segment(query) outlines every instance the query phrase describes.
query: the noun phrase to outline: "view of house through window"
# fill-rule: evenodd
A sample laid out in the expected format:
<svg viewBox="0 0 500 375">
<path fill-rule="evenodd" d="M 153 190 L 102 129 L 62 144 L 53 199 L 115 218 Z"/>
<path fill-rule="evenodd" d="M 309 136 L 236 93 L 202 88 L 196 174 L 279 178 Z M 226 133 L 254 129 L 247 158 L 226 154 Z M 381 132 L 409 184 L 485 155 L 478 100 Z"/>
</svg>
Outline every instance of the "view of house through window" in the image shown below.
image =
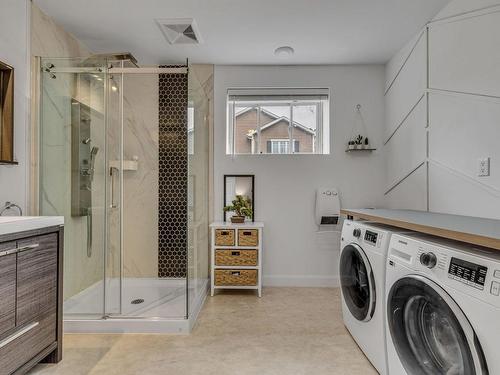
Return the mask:
<svg viewBox="0 0 500 375">
<path fill-rule="evenodd" d="M 328 89 L 232 89 L 228 91 L 227 112 L 228 117 L 226 154 L 329 154 L 329 98 Z"/>
</svg>

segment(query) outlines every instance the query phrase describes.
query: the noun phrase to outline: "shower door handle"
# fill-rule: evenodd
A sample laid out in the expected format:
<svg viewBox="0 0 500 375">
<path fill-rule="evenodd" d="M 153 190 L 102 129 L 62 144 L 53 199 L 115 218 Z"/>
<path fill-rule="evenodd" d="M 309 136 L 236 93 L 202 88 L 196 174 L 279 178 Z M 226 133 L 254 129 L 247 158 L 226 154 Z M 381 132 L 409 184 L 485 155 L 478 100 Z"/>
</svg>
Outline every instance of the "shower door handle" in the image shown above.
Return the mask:
<svg viewBox="0 0 500 375">
<path fill-rule="evenodd" d="M 87 212 L 87 257 L 90 258 L 92 257 L 92 244 L 93 240 L 92 215 L 92 211 L 90 207 Z"/>
<path fill-rule="evenodd" d="M 109 172 L 111 181 L 110 186 L 111 184 L 110 191 L 110 208 L 117 208 L 119 204 L 115 203 L 115 179 L 114 177 L 115 173 L 113 172 L 118 171 L 118 168 L 114 167 L 110 167 L 110 168 Z"/>
</svg>

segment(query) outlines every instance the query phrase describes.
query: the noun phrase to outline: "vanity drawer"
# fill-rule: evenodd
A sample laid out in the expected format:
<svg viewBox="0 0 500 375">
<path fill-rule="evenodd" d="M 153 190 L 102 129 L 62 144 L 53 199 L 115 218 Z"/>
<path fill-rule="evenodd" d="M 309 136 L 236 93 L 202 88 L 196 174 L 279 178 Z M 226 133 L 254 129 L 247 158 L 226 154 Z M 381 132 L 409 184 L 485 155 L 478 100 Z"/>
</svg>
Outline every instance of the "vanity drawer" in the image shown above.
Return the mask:
<svg viewBox="0 0 500 375">
<path fill-rule="evenodd" d="M 215 245 L 218 246 L 234 246 L 235 244 L 235 230 L 233 229 L 215 229 Z"/>
<path fill-rule="evenodd" d="M 56 313 L 54 308 L 45 318 L 21 326 L 11 334 L 0 341 L 0 375 L 13 373 L 21 365 L 27 362 L 44 349 L 56 341 Z"/>
<path fill-rule="evenodd" d="M 46 314 L 53 309 L 57 302 L 58 251 L 57 246 L 57 234 L 54 233 L 46 235 L 33 237 L 18 241 L 18 247 L 25 250 L 20 251 L 17 255 L 17 325 L 20 326 L 35 321 Z"/>
<path fill-rule="evenodd" d="M 258 246 L 259 241 L 258 234 L 258 230 L 256 229 L 238 229 L 238 246 Z"/>
<path fill-rule="evenodd" d="M 217 269 L 215 272 L 215 286 L 257 286 L 257 270 L 237 270 L 239 269 L 231 270 L 226 270 Z"/>
<path fill-rule="evenodd" d="M 16 241 L 10 241 L 8 242 L 4 242 L 0 243 L 0 254 L 1 256 L 4 252 L 8 252 L 16 249 L 17 245 L 16 246 Z"/>
<path fill-rule="evenodd" d="M 258 250 L 239 250 L 235 249 L 231 250 L 221 249 L 215 249 L 215 264 L 218 266 L 257 266 L 258 258 Z"/>
<path fill-rule="evenodd" d="M 15 327 L 16 291 L 16 254 L 11 254 L 0 256 L 0 332 L 0 339 L 3 338 L 3 334 L 7 331 L 12 329 Z"/>
</svg>

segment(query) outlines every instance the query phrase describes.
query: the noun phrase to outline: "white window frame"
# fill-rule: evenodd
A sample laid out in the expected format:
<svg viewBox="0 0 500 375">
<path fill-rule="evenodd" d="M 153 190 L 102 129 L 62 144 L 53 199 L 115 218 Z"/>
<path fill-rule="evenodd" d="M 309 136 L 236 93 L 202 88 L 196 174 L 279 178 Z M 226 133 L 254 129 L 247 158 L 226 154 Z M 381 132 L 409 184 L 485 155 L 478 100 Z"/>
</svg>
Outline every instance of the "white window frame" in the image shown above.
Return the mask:
<svg viewBox="0 0 500 375">
<path fill-rule="evenodd" d="M 226 113 L 227 111 L 226 132 L 226 154 L 231 155 L 263 155 L 270 154 L 264 152 L 256 153 L 255 136 L 252 140 L 251 145 L 251 153 L 236 153 L 235 125 L 236 123 L 236 108 L 238 103 L 245 104 L 249 107 L 253 107 L 257 108 L 257 117 L 256 136 L 258 148 L 263 149 L 260 122 L 261 107 L 283 106 L 285 103 L 290 105 L 288 137 L 290 144 L 288 149 L 292 151 L 285 154 L 273 154 L 276 155 L 289 155 L 294 154 L 317 155 L 326 155 L 330 154 L 330 127 L 329 114 L 331 97 L 329 88 L 229 88 L 227 92 Z M 308 105 L 312 104 L 316 106 L 316 132 L 313 136 L 312 152 L 295 152 L 293 135 L 294 123 L 293 115 L 295 106 Z M 258 98 L 284 98 L 281 102 L 272 99 L 269 103 Z M 239 101 L 231 98 L 239 98 L 257 98 L 253 103 L 252 100 Z M 294 101 L 292 97 L 303 98 Z M 306 100 L 308 96 L 316 99 Z"/>
</svg>

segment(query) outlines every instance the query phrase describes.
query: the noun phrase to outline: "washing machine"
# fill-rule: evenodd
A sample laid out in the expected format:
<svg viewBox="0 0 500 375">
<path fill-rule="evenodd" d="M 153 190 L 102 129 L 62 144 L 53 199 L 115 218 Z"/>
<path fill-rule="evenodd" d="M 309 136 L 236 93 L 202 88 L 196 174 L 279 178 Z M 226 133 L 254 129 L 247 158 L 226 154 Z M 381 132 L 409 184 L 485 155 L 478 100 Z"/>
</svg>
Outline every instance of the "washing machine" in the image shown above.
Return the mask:
<svg viewBox="0 0 500 375">
<path fill-rule="evenodd" d="M 500 374 L 500 252 L 424 235 L 394 235 L 391 240 L 387 260 L 386 281 L 387 333 L 388 371 L 390 375 L 493 375 Z"/>
<path fill-rule="evenodd" d="M 343 227 L 341 241 L 341 248 L 339 270 L 341 287 L 343 320 L 346 327 L 359 346 L 380 374 L 387 374 L 387 366 L 385 344 L 385 310 L 383 301 L 384 297 L 385 273 L 385 262 L 389 243 L 392 233 L 402 232 L 400 229 L 369 222 L 345 220 Z"/>
</svg>

